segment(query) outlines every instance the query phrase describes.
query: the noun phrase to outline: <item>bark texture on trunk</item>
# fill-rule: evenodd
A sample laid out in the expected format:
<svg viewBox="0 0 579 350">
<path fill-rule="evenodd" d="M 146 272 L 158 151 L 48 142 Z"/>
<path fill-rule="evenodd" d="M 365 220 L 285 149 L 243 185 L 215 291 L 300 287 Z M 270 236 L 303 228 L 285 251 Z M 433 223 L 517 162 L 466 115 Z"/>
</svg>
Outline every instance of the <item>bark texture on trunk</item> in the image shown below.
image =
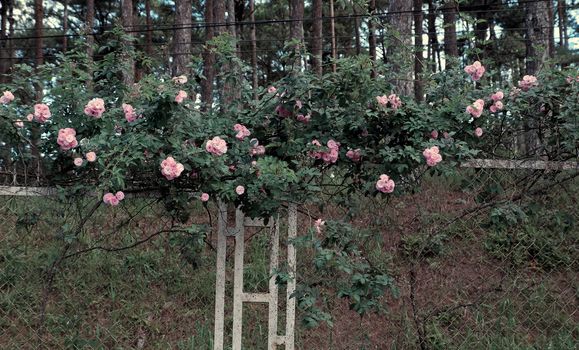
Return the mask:
<svg viewBox="0 0 579 350">
<path fill-rule="evenodd" d="M 62 52 L 66 52 L 68 47 L 68 18 L 68 4 L 69 0 L 64 0 L 63 5 L 64 9 L 63 10 L 63 35 L 62 48 Z"/>
<path fill-rule="evenodd" d="M 152 28 L 151 7 L 150 0 L 145 0 L 145 12 L 146 22 L 145 45 L 145 51 L 148 56 L 152 56 L 153 52 L 153 35 Z"/>
<path fill-rule="evenodd" d="M 568 47 L 567 23 L 566 4 L 566 0 L 558 0 L 557 4 L 557 8 L 559 24 L 559 45 L 564 47 Z"/>
<path fill-rule="evenodd" d="M 423 61 L 424 63 L 423 50 L 422 40 L 423 30 L 422 28 L 423 24 L 423 19 L 422 8 L 423 0 L 414 0 L 414 38 L 415 53 L 414 62 L 414 72 L 415 76 L 414 83 L 414 94 L 417 101 L 424 101 L 424 89 L 421 75 L 423 70 Z"/>
<path fill-rule="evenodd" d="M 412 45 L 412 8 L 413 2 L 408 0 L 390 0 L 388 8 L 388 22 L 390 29 L 396 30 L 399 35 L 391 35 L 388 50 L 388 62 L 394 62 L 393 69 L 400 75 L 394 82 L 398 94 L 409 96 L 413 94 L 413 70 L 411 66 L 407 67 L 406 71 L 402 72 L 404 68 L 396 62 L 412 62 L 414 58 L 411 51 L 406 50 Z"/>
<path fill-rule="evenodd" d="M 35 62 L 36 66 L 42 65 L 44 61 L 43 52 L 43 19 L 44 15 L 43 0 L 35 0 L 34 5 L 35 29 Z"/>
<path fill-rule="evenodd" d="M 210 45 L 207 44 L 204 50 L 203 56 L 204 62 L 204 74 L 205 78 L 201 83 L 201 97 L 203 105 L 203 109 L 206 110 L 211 107 L 213 99 L 213 86 L 214 74 L 215 56 Z M 207 42 L 209 42 L 213 39 L 215 30 L 212 26 L 214 22 L 214 7 L 213 0 L 206 0 L 205 3 L 204 15 L 206 24 L 205 31 L 205 38 Z"/>
<path fill-rule="evenodd" d="M 444 40 L 444 50 L 445 56 L 450 57 L 458 57 L 459 54 L 458 51 L 456 29 L 457 7 L 458 6 L 455 0 L 447 0 L 444 6 L 443 11 Z"/>
<path fill-rule="evenodd" d="M 372 62 L 376 63 L 376 57 L 377 59 L 376 50 L 376 24 L 374 19 L 370 17 L 368 25 L 369 36 L 368 38 L 369 46 L 369 55 Z M 376 0 L 370 0 L 369 3 L 369 8 L 368 8 L 370 15 L 374 15 L 376 8 Z M 376 70 L 373 69 L 371 74 L 374 79 L 377 75 Z"/>
<path fill-rule="evenodd" d="M 250 19 L 251 25 L 250 30 L 251 52 L 252 77 L 252 86 L 254 94 L 254 99 L 258 100 L 257 99 L 258 78 L 257 55 L 256 29 L 255 18 L 255 0 L 249 0 Z"/>
<path fill-rule="evenodd" d="M 525 3 L 526 49 L 526 73 L 530 75 L 536 74 L 545 60 L 546 60 L 550 51 L 549 28 L 549 15 L 548 11 L 549 7 L 548 3 L 550 0 L 542 1 L 530 1 Z"/>
<path fill-rule="evenodd" d="M 175 3 L 175 18 L 174 22 L 175 28 L 172 49 L 172 76 L 189 75 L 189 70 L 187 66 L 190 62 L 191 46 L 192 34 L 191 36 L 192 13 L 192 4 L 191 0 L 177 0 Z"/>
<path fill-rule="evenodd" d="M 87 51 L 88 63 L 87 61 L 88 68 L 88 72 L 90 77 L 87 82 L 87 86 L 90 90 L 92 87 L 92 80 L 93 70 L 92 66 L 93 62 L 93 56 L 94 36 L 93 38 L 94 19 L 95 13 L 94 0 L 86 0 L 86 7 L 87 9 L 85 23 L 86 21 L 85 36 L 86 34 Z"/>
<path fill-rule="evenodd" d="M 123 83 L 128 86 L 133 85 L 135 78 L 135 63 L 133 58 L 130 53 L 133 42 L 129 40 L 125 40 L 124 44 L 126 52 L 124 56 L 125 56 L 125 68 L 123 71 Z M 125 31 L 127 35 L 132 36 L 134 35 L 130 32 L 134 30 L 133 25 L 133 0 L 122 0 L 121 3 L 122 24 Z"/>
<path fill-rule="evenodd" d="M 330 29 L 331 38 L 332 60 L 333 60 L 332 67 L 332 72 L 336 72 L 337 67 L 336 66 L 335 60 L 337 59 L 337 52 L 336 35 L 335 26 L 334 1 L 332 0 L 329 1 Z"/>
<path fill-rule="evenodd" d="M 312 64 L 314 72 L 320 77 L 323 73 L 323 65 L 322 61 L 323 51 L 323 0 L 313 0 L 312 9 L 313 23 L 312 27 L 313 31 L 312 36 Z"/>
</svg>

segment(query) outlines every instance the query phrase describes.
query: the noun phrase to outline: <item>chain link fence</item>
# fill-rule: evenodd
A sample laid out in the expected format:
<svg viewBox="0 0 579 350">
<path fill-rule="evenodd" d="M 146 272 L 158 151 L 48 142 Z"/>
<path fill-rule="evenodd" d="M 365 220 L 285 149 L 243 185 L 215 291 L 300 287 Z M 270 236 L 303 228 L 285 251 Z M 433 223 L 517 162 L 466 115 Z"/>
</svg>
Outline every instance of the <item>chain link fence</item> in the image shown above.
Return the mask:
<svg viewBox="0 0 579 350">
<path fill-rule="evenodd" d="M 557 172 L 538 169 L 461 169 L 451 178 L 425 177 L 421 192 L 385 199 L 361 197 L 352 203 L 351 222 L 356 226 L 373 231 L 374 239 L 365 253 L 373 263 L 387 269 L 395 281 L 400 296 L 384 296 L 381 311 L 361 317 L 349 308 L 347 300 L 333 297 L 332 290 L 318 301 L 332 316 L 332 324 L 314 328 L 298 327 L 297 348 L 307 349 L 576 349 L 578 334 L 577 298 L 579 191 L 575 170 Z M 1 349 L 58 348 L 212 349 L 215 273 L 214 232 L 216 208 L 210 205 L 206 210 L 198 201 L 176 211 L 176 205 L 158 198 L 129 197 L 116 208 L 102 206 L 99 199 L 90 197 L 26 196 L 3 196 L 0 202 L 0 343 Z M 259 231 L 248 233 L 245 273 L 246 291 L 266 290 L 268 278 L 268 234 Z M 267 336 L 267 306 L 253 305 L 244 308 L 244 349 L 265 349 Z M 306 204 L 300 208 L 299 232 L 304 233 L 316 218 L 343 219 L 346 208 L 329 205 L 323 208 Z M 308 252 L 298 252 L 298 275 L 305 279 L 314 273 Z M 227 275 L 226 334 L 231 333 L 231 275 Z"/>
</svg>

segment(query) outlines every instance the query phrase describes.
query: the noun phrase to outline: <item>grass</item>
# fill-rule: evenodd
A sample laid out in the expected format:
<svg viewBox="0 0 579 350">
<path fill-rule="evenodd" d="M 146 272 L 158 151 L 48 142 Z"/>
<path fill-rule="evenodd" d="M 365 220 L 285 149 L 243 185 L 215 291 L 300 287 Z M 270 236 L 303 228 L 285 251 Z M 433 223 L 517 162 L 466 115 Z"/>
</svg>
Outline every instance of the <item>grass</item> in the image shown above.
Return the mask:
<svg viewBox="0 0 579 350">
<path fill-rule="evenodd" d="M 433 222 L 443 222 L 470 203 L 469 193 L 461 192 L 460 179 L 455 179 L 445 188 L 429 187 L 427 192 L 377 205 L 373 200 L 357 199 L 353 223 L 374 231 L 377 239 L 366 244 L 367 255 L 379 268 L 391 271 L 401 291 L 400 299 L 384 298 L 384 312 L 361 319 L 347 307 L 347 302 L 329 298 L 324 307 L 334 316 L 334 327 L 322 326 L 312 330 L 298 328 L 297 347 L 303 349 L 414 349 L 422 338 L 429 349 L 574 349 L 578 347 L 577 304 L 577 209 L 565 201 L 541 203 L 548 210 L 562 209 L 565 215 L 548 224 L 540 220 L 526 220 L 533 236 L 520 236 L 518 247 L 527 242 L 541 242 L 543 259 L 551 259 L 547 265 L 533 250 L 505 249 L 504 237 L 496 227 L 482 225 L 486 219 L 464 220 L 442 230 L 433 230 Z M 160 235 L 134 248 L 116 252 L 96 250 L 65 260 L 57 271 L 47 297 L 44 327 L 40 328 L 46 272 L 68 241 L 76 249 L 93 245 L 120 246 L 130 244 L 166 224 L 163 211 L 153 205 L 141 209 L 138 220 L 131 221 L 117 233 L 114 229 L 116 224 L 128 218 L 147 202 L 141 199 L 127 200 L 124 208 L 100 208 L 78 236 L 74 235 L 79 213 L 87 212 L 90 203 L 56 203 L 48 199 L 34 200 L 11 199 L 0 205 L 0 219 L 4 223 L 0 229 L 0 349 L 213 349 L 214 275 L 214 251 L 184 245 L 178 233 Z M 246 243 L 245 291 L 266 291 L 269 276 L 268 235 L 262 232 Z M 264 349 L 267 337 L 267 308 L 263 305 L 244 306 L 244 349 Z M 315 276 L 308 252 L 299 252 L 300 276 Z M 226 332 L 230 337 L 232 274 L 228 273 L 226 309 Z M 192 218 L 200 224 L 208 224 L 204 211 L 194 205 Z M 414 294 L 410 293 L 409 274 L 412 269 L 416 275 Z M 328 209 L 324 218 L 340 217 L 344 211 Z M 562 227 L 569 233 L 563 239 L 556 234 Z M 382 211 L 387 206 L 395 211 Z M 301 222 L 310 222 L 302 216 Z"/>
</svg>

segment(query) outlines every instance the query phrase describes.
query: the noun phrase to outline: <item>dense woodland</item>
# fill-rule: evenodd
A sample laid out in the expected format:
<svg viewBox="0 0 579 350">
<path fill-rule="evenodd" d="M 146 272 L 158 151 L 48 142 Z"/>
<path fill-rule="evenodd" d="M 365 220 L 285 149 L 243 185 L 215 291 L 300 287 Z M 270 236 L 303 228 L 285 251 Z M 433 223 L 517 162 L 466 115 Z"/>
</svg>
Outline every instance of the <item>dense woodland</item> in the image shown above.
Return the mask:
<svg viewBox="0 0 579 350">
<path fill-rule="evenodd" d="M 320 73 L 333 69 L 332 59 L 364 54 L 401 72 L 401 78 L 396 84 L 399 94 L 423 97 L 422 76 L 444 69 L 454 56 L 466 62 L 475 58 L 502 67 L 501 72 L 513 78 L 526 74 L 535 74 L 546 60 L 556 57 L 559 64 L 566 65 L 574 62 L 571 43 L 577 34 L 577 23 L 573 14 L 578 5 L 574 0 L 545 1 L 541 0 L 369 0 L 292 0 L 286 1 L 194 0 L 2 0 L 0 14 L 0 73 L 5 82 L 13 65 L 20 63 L 35 65 L 56 61 L 60 53 L 83 47 L 92 58 L 99 60 L 102 52 L 93 52 L 95 47 L 106 45 L 111 38 L 107 33 L 116 28 L 123 28 L 134 39 L 123 42 L 137 53 L 130 72 L 125 73 L 124 82 L 138 81 L 143 74 L 152 70 L 170 70 L 173 75 L 192 74 L 197 78 L 203 100 L 208 101 L 213 95 L 214 65 L 215 57 L 208 42 L 220 34 L 227 32 L 237 40 L 237 55 L 253 68 L 252 79 L 254 84 L 264 85 L 285 75 L 294 63 L 286 57 L 290 43 L 299 43 L 300 52 L 307 52 L 301 61 L 302 67 Z"/>
</svg>

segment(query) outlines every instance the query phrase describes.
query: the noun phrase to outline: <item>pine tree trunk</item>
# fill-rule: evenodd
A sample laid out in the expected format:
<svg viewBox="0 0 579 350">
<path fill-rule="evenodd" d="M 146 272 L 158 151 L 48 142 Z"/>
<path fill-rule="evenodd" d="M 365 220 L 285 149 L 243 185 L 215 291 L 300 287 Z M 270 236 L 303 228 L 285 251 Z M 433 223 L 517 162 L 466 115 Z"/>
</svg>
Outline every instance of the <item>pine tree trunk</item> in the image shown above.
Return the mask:
<svg viewBox="0 0 579 350">
<path fill-rule="evenodd" d="M 147 55 L 149 57 L 153 55 L 153 37 L 152 26 L 151 9 L 150 0 L 145 0 L 145 9 L 146 23 L 145 46 L 145 51 Z"/>
<path fill-rule="evenodd" d="M 323 0 L 313 0 L 312 8 L 313 18 L 312 49 L 312 61 L 313 69 L 316 74 L 321 77 L 323 73 L 322 56 L 323 58 Z"/>
<path fill-rule="evenodd" d="M 388 20 L 390 27 L 396 29 L 399 34 L 399 38 L 392 37 L 388 50 L 388 62 L 394 62 L 393 69 L 398 74 L 398 78 L 394 82 L 396 87 L 397 93 L 408 96 L 413 94 L 412 67 L 406 67 L 407 71 L 403 72 L 404 67 L 402 67 L 396 62 L 411 62 L 413 58 L 408 57 L 406 48 L 411 47 L 412 43 L 412 1 L 404 0 L 391 0 L 389 3 L 388 11 L 389 15 Z M 391 56 L 396 56 L 395 58 Z"/>
<path fill-rule="evenodd" d="M 526 45 L 526 73 L 530 75 L 536 74 L 548 56 L 550 43 L 548 30 L 549 24 L 548 6 L 547 2 L 551 0 L 545 0 L 543 1 L 530 1 L 525 3 L 525 7 Z"/>
<path fill-rule="evenodd" d="M 369 39 L 368 37 L 369 47 L 369 55 L 371 60 L 375 66 L 377 57 L 376 50 L 376 23 L 374 19 L 370 18 L 368 23 Z M 370 0 L 368 9 L 371 16 L 375 14 L 376 8 L 376 0 Z M 376 70 L 373 68 L 371 75 L 374 79 L 377 75 Z"/>
<path fill-rule="evenodd" d="M 63 35 L 62 48 L 62 52 L 66 52 L 68 47 L 68 4 L 69 0 L 64 0 L 63 5 L 64 9 L 63 10 Z"/>
<path fill-rule="evenodd" d="M 250 30 L 251 52 L 252 79 L 252 87 L 254 95 L 254 99 L 258 100 L 257 99 L 258 78 L 257 55 L 256 29 L 255 18 L 255 0 L 249 0 L 250 19 L 251 25 Z"/>
<path fill-rule="evenodd" d="M 444 38 L 444 52 L 446 57 L 458 57 L 459 54 L 458 51 L 456 29 L 456 24 L 457 4 L 455 0 L 448 0 L 445 5 L 443 9 L 443 16 Z"/>
<path fill-rule="evenodd" d="M 125 57 L 124 61 L 126 66 L 123 72 L 123 83 L 127 86 L 133 86 L 135 79 L 135 64 L 134 60 L 132 56 L 132 50 L 133 42 L 129 40 L 125 40 L 124 43 L 125 49 L 126 51 L 124 55 Z M 121 6 L 122 24 L 126 35 L 132 36 L 134 35 L 130 32 L 134 30 L 133 25 L 133 0 L 121 0 Z"/>
<path fill-rule="evenodd" d="M 11 54 L 8 49 L 9 45 L 10 37 L 9 39 L 7 30 L 8 22 L 8 14 L 9 0 L 2 0 L 0 3 L 1 8 L 0 11 L 1 20 L 0 23 L 0 39 L 3 39 L 0 42 L 0 83 L 5 83 L 8 81 L 8 77 L 4 76 L 9 72 L 10 68 Z"/>
<path fill-rule="evenodd" d="M 352 9 L 354 16 L 354 24 L 355 28 L 354 29 L 355 35 L 356 55 L 360 55 L 361 53 L 361 46 L 360 25 L 360 18 L 358 17 L 358 13 L 356 9 L 356 5 L 357 6 L 355 1 L 352 1 Z"/>
<path fill-rule="evenodd" d="M 424 89 L 421 75 L 423 70 L 423 60 L 424 62 L 423 51 L 422 39 L 423 31 L 422 27 L 423 25 L 423 19 L 422 8 L 423 0 L 414 0 L 414 34 L 415 32 L 414 43 L 415 48 L 414 69 L 415 78 L 414 83 L 414 94 L 417 101 L 424 101 Z"/>
<path fill-rule="evenodd" d="M 331 41 L 332 57 L 332 72 L 336 72 L 337 67 L 336 66 L 335 60 L 337 59 L 337 54 L 336 35 L 335 26 L 334 1 L 330 0 L 329 4 L 330 26 Z"/>
<path fill-rule="evenodd" d="M 548 38 L 549 42 L 548 47 L 548 56 L 552 59 L 555 55 L 555 48 L 554 25 L 554 18 L 553 5 L 552 0 L 548 0 L 547 3 L 548 26 Z"/>
<path fill-rule="evenodd" d="M 35 0 L 34 5 L 35 29 L 35 63 L 37 67 L 43 64 L 44 59 L 43 54 L 43 19 L 44 15 L 43 2 L 42 0 Z"/>
<path fill-rule="evenodd" d="M 88 63 L 87 61 L 89 78 L 87 82 L 87 86 L 89 90 L 92 89 L 93 73 L 93 62 L 94 38 L 93 34 L 94 24 L 95 9 L 94 4 L 94 0 L 86 0 L 86 7 L 87 9 L 85 22 L 86 22 L 85 34 L 86 36 L 87 51 Z"/>
<path fill-rule="evenodd" d="M 201 83 L 201 97 L 203 104 L 203 110 L 210 109 L 213 101 L 213 86 L 214 74 L 215 56 L 208 44 L 204 51 L 203 57 L 204 61 L 204 74 L 205 78 Z M 205 0 L 205 11 L 204 15 L 206 24 L 205 31 L 205 38 L 208 43 L 213 39 L 215 30 L 212 26 L 214 22 L 214 7 L 213 0 Z"/>
<path fill-rule="evenodd" d="M 290 39 L 293 41 L 298 41 L 298 48 L 302 49 L 301 48 L 303 40 L 303 27 L 304 5 L 304 0 L 291 0 L 291 14 Z"/>
<path fill-rule="evenodd" d="M 557 5 L 559 24 L 559 45 L 566 48 L 568 47 L 567 23 L 566 4 L 566 0 L 558 0 L 558 7 Z"/>
<path fill-rule="evenodd" d="M 172 65 L 172 76 L 186 75 L 190 75 L 187 66 L 190 62 L 191 46 L 192 34 L 191 30 L 192 18 L 192 4 L 191 0 L 177 0 L 175 3 L 175 18 L 174 22 L 175 28 L 172 49 L 172 56 L 173 60 Z"/>
</svg>

